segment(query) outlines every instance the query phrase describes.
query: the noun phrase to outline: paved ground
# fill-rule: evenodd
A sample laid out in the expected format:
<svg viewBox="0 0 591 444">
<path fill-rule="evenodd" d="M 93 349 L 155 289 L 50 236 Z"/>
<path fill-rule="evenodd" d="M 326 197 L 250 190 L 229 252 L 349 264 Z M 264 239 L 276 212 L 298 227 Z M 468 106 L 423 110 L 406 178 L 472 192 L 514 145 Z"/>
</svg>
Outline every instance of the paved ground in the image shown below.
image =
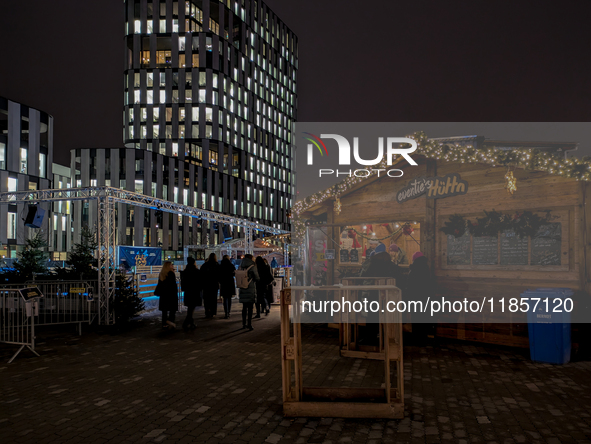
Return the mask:
<svg viewBox="0 0 591 444">
<path fill-rule="evenodd" d="M 100 443 L 197 442 L 238 444 L 251 442 L 344 443 L 414 442 L 421 443 L 535 442 L 550 443 L 591 442 L 591 361 L 558 366 L 531 363 L 525 351 L 457 342 L 443 342 L 434 347 L 405 347 L 405 418 L 401 420 L 352 420 L 317 418 L 284 419 L 282 415 L 278 310 L 274 312 L 269 317 L 254 321 L 254 332 L 243 332 L 237 310 L 230 319 L 203 320 L 203 312 L 198 312 L 198 329 L 191 333 L 161 331 L 157 319 L 146 319 L 136 329 L 116 335 L 87 332 L 81 337 L 75 336 L 73 327 L 57 333 L 40 331 L 38 344 L 39 358 L 25 351 L 11 364 L 5 364 L 15 348 L 0 345 L 0 443 Z M 303 329 L 304 359 L 307 350 L 325 351 L 305 361 L 304 375 L 321 382 L 344 378 L 352 385 L 379 384 L 381 365 L 364 360 L 337 358 L 336 332 L 317 326 Z"/>
</svg>

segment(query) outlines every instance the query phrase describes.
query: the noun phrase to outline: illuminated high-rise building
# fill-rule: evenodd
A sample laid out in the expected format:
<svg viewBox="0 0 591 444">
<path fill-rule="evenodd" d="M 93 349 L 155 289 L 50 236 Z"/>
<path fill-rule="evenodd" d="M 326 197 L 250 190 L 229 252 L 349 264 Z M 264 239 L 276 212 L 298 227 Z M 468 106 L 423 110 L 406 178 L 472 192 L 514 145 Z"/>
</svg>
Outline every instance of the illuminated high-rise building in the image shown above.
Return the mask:
<svg viewBox="0 0 591 444">
<path fill-rule="evenodd" d="M 77 186 L 109 185 L 197 207 L 258 221 L 264 224 L 290 230 L 288 214 L 294 195 L 294 167 L 293 128 L 297 106 L 297 37 L 263 2 L 252 0 L 195 0 L 189 1 L 125 0 L 125 58 L 123 132 L 124 148 L 88 150 L 74 150 L 71 169 L 78 172 L 75 178 Z M 118 212 L 119 244 L 160 246 L 169 251 L 180 251 L 183 245 L 216 244 L 221 242 L 220 233 L 210 224 L 202 224 L 149 210 L 120 207 Z M 231 236 L 242 237 L 236 229 Z M 86 214 L 86 220 L 92 220 L 93 214 Z"/>
</svg>

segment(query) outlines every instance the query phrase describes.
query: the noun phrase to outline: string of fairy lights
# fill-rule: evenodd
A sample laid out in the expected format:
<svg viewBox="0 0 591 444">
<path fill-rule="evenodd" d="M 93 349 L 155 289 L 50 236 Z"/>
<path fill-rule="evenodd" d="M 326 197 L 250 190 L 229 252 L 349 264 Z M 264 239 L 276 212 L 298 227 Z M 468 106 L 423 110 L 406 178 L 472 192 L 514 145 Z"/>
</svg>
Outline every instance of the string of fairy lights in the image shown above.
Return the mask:
<svg viewBox="0 0 591 444">
<path fill-rule="evenodd" d="M 535 149 L 523 149 L 507 151 L 495 148 L 476 149 L 469 145 L 456 145 L 429 140 L 424 132 L 417 132 L 407 137 L 416 141 L 418 146 L 417 152 L 427 158 L 451 162 L 468 163 L 484 163 L 494 166 L 508 166 L 530 170 L 536 170 L 580 181 L 591 181 L 591 159 L 586 156 L 582 158 L 559 158 L 549 153 Z M 300 215 L 310 208 L 329 199 L 336 199 L 335 211 L 341 212 L 340 196 L 362 181 L 378 174 L 370 170 L 370 175 L 363 177 L 349 177 L 337 184 L 323 191 L 314 194 L 294 204 L 292 209 L 294 229 L 296 234 L 302 234 L 305 229 L 305 224 Z M 373 171 L 389 167 L 385 158 Z M 511 188 L 515 191 L 515 183 L 511 182 Z"/>
</svg>

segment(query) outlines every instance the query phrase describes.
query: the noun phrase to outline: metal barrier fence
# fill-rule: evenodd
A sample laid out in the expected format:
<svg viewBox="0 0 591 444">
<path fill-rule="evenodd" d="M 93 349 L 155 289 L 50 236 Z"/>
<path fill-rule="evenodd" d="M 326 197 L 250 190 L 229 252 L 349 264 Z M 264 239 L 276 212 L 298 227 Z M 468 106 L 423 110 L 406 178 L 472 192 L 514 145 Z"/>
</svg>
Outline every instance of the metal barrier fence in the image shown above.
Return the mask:
<svg viewBox="0 0 591 444">
<path fill-rule="evenodd" d="M 11 363 L 22 350 L 26 347 L 30 349 L 35 355 L 39 356 L 35 349 L 35 314 L 38 309 L 38 305 L 37 301 L 25 301 L 16 288 L 5 289 L 0 289 L 0 342 L 9 344 L 20 345 L 20 347 L 8 362 Z"/>
<path fill-rule="evenodd" d="M 98 310 L 98 304 L 94 297 L 97 293 L 99 283 L 90 281 L 42 281 L 44 282 L 27 283 L 26 286 L 36 286 L 45 297 L 39 299 L 39 314 L 35 325 L 78 324 L 80 335 L 82 323 L 86 323 L 91 324 L 97 316 Z"/>
<path fill-rule="evenodd" d="M 97 283 L 90 281 L 40 281 L 14 285 L 6 285 L 0 288 L 0 308 L 2 312 L 0 320 L 0 342 L 22 346 L 9 361 L 13 360 L 23 348 L 27 347 L 36 354 L 34 349 L 35 339 L 35 327 L 48 325 L 71 324 L 78 324 L 78 333 L 82 335 L 82 323 L 91 324 L 97 316 L 98 310 L 98 304 L 93 295 L 97 294 Z M 26 301 L 20 296 L 19 288 L 37 287 L 44 296 L 31 301 Z"/>
</svg>

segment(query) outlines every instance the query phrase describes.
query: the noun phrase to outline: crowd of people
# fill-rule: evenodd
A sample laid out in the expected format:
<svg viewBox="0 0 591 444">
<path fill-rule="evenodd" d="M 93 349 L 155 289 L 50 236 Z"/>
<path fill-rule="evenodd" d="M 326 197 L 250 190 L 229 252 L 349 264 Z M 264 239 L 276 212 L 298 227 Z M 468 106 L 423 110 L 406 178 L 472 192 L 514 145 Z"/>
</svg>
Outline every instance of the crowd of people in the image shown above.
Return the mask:
<svg viewBox="0 0 591 444">
<path fill-rule="evenodd" d="M 238 293 L 238 300 L 242 305 L 242 328 L 252 332 L 252 319 L 269 314 L 273 300 L 273 285 L 274 281 L 272 269 L 266 259 L 260 256 L 255 258 L 250 254 L 245 254 L 237 270 L 227 254 L 219 264 L 215 254 L 211 253 L 199 270 L 194 259 L 189 256 L 185 269 L 180 273 L 182 290 L 184 294 L 184 304 L 187 308 L 187 314 L 181 326 L 185 331 L 195 329 L 194 312 L 196 307 L 203 305 L 206 319 L 211 319 L 217 316 L 218 304 L 218 294 L 223 299 L 224 319 L 230 319 L 233 297 Z M 396 285 L 401 288 L 405 299 L 426 302 L 430 296 L 434 296 L 434 286 L 427 259 L 421 251 L 414 252 L 407 276 L 397 264 L 401 249 L 389 247 L 388 251 L 375 251 L 363 264 L 361 276 L 369 278 L 391 277 L 396 279 Z M 172 262 L 167 261 L 163 265 L 155 292 L 160 297 L 159 308 L 162 313 L 162 326 L 166 329 L 176 329 L 175 316 L 178 306 L 178 293 L 177 282 Z M 421 314 L 414 314 L 413 322 L 413 336 L 422 343 L 431 333 L 432 325 L 426 320 L 420 318 Z M 369 334 L 373 336 L 373 329 Z"/>
<path fill-rule="evenodd" d="M 181 289 L 184 294 L 183 302 L 187 309 L 187 314 L 181 327 L 186 331 L 195 329 L 194 311 L 197 306 L 203 305 L 206 319 L 211 319 L 217 316 L 218 304 L 218 294 L 223 298 L 224 319 L 229 319 L 231 315 L 232 299 L 238 291 L 238 300 L 242 305 L 242 328 L 252 332 L 252 318 L 261 318 L 261 314 L 269 315 L 273 299 L 273 285 L 274 281 L 272 269 L 267 260 L 260 256 L 255 258 L 250 254 L 245 254 L 237 270 L 228 255 L 224 255 L 220 264 L 215 253 L 211 253 L 203 265 L 199 269 L 194 258 L 188 257 L 185 269 L 180 272 Z M 159 296 L 159 309 L 162 313 L 162 328 L 167 329 L 176 329 L 175 317 L 179 302 L 177 280 L 172 262 L 166 260 L 162 267 L 154 294 Z M 252 316 L 255 307 L 257 313 Z"/>
</svg>

